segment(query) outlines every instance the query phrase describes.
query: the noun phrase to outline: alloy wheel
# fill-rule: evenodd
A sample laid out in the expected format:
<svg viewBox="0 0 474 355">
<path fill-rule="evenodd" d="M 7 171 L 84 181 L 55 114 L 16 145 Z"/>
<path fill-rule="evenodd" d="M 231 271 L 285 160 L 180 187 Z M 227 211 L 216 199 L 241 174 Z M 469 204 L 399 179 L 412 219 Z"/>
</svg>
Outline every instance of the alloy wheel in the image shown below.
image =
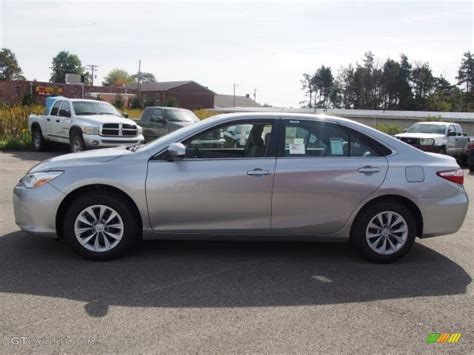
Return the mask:
<svg viewBox="0 0 474 355">
<path fill-rule="evenodd" d="M 390 255 L 399 251 L 406 243 L 408 236 L 408 225 L 405 219 L 399 214 L 393 211 L 384 211 L 375 215 L 369 222 L 366 229 L 366 240 L 369 247 L 378 254 L 383 255 Z"/>
<path fill-rule="evenodd" d="M 124 231 L 124 224 L 122 218 L 115 210 L 108 206 L 102 205 L 93 205 L 82 210 L 75 219 L 74 228 L 75 237 L 84 248 L 94 252 L 106 252 L 111 250 L 117 246 L 123 237 Z"/>
</svg>

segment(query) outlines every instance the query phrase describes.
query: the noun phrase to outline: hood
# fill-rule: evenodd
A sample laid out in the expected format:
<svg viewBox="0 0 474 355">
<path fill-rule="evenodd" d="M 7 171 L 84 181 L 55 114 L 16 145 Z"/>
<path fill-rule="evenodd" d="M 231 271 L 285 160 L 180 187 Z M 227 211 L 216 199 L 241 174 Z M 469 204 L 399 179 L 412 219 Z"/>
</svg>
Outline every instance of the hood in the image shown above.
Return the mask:
<svg viewBox="0 0 474 355">
<path fill-rule="evenodd" d="M 122 117 L 121 117 L 114 115 L 83 115 L 81 116 L 75 116 L 77 117 L 84 121 L 86 121 L 92 123 L 119 123 L 126 124 L 137 125 L 135 121 Z"/>
<path fill-rule="evenodd" d="M 396 134 L 395 137 L 400 138 L 441 138 L 445 136 L 441 134 L 427 133 L 402 133 L 400 134 Z"/>
<path fill-rule="evenodd" d="M 73 166 L 81 166 L 99 164 L 112 160 L 124 155 L 132 154 L 132 152 L 123 147 L 117 147 L 115 148 L 97 149 L 83 152 L 73 153 L 62 155 L 48 159 L 34 166 L 29 172 L 33 172 L 55 170 L 59 170 Z"/>
</svg>

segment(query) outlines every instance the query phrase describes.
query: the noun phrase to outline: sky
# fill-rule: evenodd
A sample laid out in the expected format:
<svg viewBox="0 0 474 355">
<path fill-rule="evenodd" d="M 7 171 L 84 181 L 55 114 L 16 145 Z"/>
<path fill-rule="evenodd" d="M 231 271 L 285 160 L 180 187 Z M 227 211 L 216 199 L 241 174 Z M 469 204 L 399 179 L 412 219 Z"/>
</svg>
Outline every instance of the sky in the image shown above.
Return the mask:
<svg viewBox="0 0 474 355">
<path fill-rule="evenodd" d="M 142 71 L 154 73 L 159 81 L 194 80 L 217 93 L 232 94 L 234 82 L 238 96 L 257 91 L 257 101 L 275 106 L 298 107 L 305 97 L 300 82 L 303 73 L 314 73 L 320 65 L 330 66 L 336 74 L 343 67 L 361 60 L 365 52 L 372 51 L 381 64 L 388 58 L 398 59 L 401 53 L 406 54 L 410 61 L 417 63 L 429 62 L 435 75 L 442 75 L 454 83 L 463 52 L 474 50 L 473 41 L 474 23 L 473 1 L 369 1 L 241 2 L 216 1 L 212 2 L 174 1 L 42 1 L 0 0 L 0 47 L 7 47 L 14 52 L 27 79 L 45 81 L 49 79 L 52 59 L 59 51 L 66 50 L 79 56 L 83 65 L 94 64 L 99 65 L 97 83 L 113 68 L 122 68 L 133 74 L 138 71 L 138 60 L 142 60 Z"/>
</svg>

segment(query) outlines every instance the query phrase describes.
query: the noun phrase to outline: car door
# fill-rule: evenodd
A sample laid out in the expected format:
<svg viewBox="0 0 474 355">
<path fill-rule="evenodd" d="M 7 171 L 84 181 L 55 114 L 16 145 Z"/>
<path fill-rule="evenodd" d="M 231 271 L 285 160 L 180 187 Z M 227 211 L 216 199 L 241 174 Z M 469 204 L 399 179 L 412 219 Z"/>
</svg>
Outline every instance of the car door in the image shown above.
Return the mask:
<svg viewBox="0 0 474 355">
<path fill-rule="evenodd" d="M 244 120 L 217 126 L 197 134 L 182 142 L 186 147 L 186 156 L 180 161 L 168 161 L 166 151 L 149 160 L 146 186 L 147 200 L 152 230 L 159 232 L 231 234 L 260 233 L 270 232 L 271 194 L 275 164 L 275 151 L 274 140 L 276 121 L 272 119 L 261 119 L 257 120 Z M 236 146 L 235 142 L 224 133 L 243 125 L 251 128 L 249 134 Z"/>
<path fill-rule="evenodd" d="M 278 154 L 276 164 L 273 193 L 271 229 L 273 233 L 288 233 L 303 235 L 322 235 L 335 232 L 343 227 L 356 207 L 382 184 L 388 168 L 388 163 L 380 146 L 376 146 L 373 140 L 338 124 L 313 120 L 298 120 L 282 119 Z"/>
<path fill-rule="evenodd" d="M 167 133 L 166 128 L 166 121 L 164 117 L 164 113 L 163 109 L 159 108 L 154 108 L 150 114 L 148 119 L 148 123 L 144 129 L 144 136 L 146 141 L 150 141 L 166 134 Z"/>
<path fill-rule="evenodd" d="M 454 126 L 456 131 L 456 153 L 457 155 L 461 155 L 464 153 L 467 143 L 467 139 L 468 138 L 464 137 L 462 128 L 459 124 L 455 124 Z"/>
<path fill-rule="evenodd" d="M 55 123 L 57 127 L 57 134 L 62 137 L 68 139 L 69 137 L 69 132 L 70 128 L 72 125 L 72 120 L 71 107 L 69 102 L 67 101 L 63 101 L 59 109 L 57 117 L 55 119 Z"/>
<path fill-rule="evenodd" d="M 456 131 L 454 125 L 449 125 L 447 129 L 447 153 L 450 155 L 455 155 L 457 154 L 456 143 L 457 136 Z"/>
<path fill-rule="evenodd" d="M 58 115 L 59 109 L 63 101 L 64 100 L 57 100 L 53 105 L 49 114 L 46 118 L 46 123 L 47 131 L 48 135 L 54 137 L 54 138 L 58 138 L 59 127 L 58 122 L 55 121 L 58 120 Z"/>
</svg>

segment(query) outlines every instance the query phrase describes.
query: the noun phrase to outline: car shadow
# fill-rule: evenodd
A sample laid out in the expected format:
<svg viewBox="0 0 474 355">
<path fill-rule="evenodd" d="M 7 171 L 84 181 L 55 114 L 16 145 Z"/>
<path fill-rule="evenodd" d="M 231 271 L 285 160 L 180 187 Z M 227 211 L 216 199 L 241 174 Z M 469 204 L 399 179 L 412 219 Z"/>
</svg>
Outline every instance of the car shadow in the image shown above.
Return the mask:
<svg viewBox="0 0 474 355">
<path fill-rule="evenodd" d="M 412 297 L 463 294 L 471 280 L 465 270 L 451 260 L 431 249 L 420 244 L 415 244 L 411 252 L 403 259 L 397 263 L 386 265 L 371 264 L 360 258 L 344 243 L 238 242 L 162 241 L 143 241 L 131 254 L 120 259 L 107 262 L 94 262 L 85 260 L 75 254 L 65 242 L 33 238 L 19 231 L 0 237 L 0 292 L 56 297 L 87 302 L 83 309 L 92 317 L 106 316 L 110 305 L 145 307 L 242 307 L 320 305 Z"/>
<path fill-rule="evenodd" d="M 70 153 L 68 146 L 58 144 L 50 147 L 49 146 L 47 151 L 38 152 L 30 150 L 1 150 L 1 152 L 12 156 L 18 159 L 26 161 L 42 161 L 56 156 Z"/>
</svg>

